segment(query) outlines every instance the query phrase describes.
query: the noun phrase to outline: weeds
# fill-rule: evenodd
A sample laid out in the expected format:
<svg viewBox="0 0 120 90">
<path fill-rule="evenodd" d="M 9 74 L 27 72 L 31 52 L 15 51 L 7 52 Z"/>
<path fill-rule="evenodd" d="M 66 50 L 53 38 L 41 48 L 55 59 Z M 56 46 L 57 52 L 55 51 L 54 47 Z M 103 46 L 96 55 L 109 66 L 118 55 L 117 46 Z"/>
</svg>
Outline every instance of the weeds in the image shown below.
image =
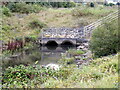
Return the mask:
<svg viewBox="0 0 120 90">
<path fill-rule="evenodd" d="M 44 68 L 37 64 L 33 65 L 34 66 L 28 65 L 27 66 L 21 65 L 13 67 L 9 67 L 4 71 L 3 76 L 3 81 L 2 79 L 3 84 L 3 88 L 9 87 L 10 88 L 15 88 L 32 87 L 34 87 L 32 88 L 40 86 L 38 87 L 51 88 L 49 87 L 53 88 L 57 87 L 59 88 L 64 87 L 71 88 L 69 87 L 86 88 L 94 88 L 115 88 L 116 86 L 117 79 L 118 75 L 118 70 L 117 66 L 118 66 L 117 60 L 118 54 L 114 56 L 109 56 L 96 59 L 91 62 L 89 66 L 83 66 L 83 68 L 78 70 L 74 64 L 67 66 L 65 66 L 61 67 L 59 71 L 56 71 L 48 68 Z M 96 65 L 95 63 L 96 61 Z M 53 84 L 50 84 L 51 83 Z"/>
<path fill-rule="evenodd" d="M 41 28 L 46 27 L 46 23 L 45 25 L 44 23 L 39 21 L 40 20 L 34 20 L 30 22 L 29 25 L 30 27 L 34 29 L 35 28 L 43 29 Z"/>
<path fill-rule="evenodd" d="M 12 14 L 10 10 L 8 9 L 10 8 L 4 7 L 2 9 L 3 16 L 4 15 L 9 17 L 13 15 Z"/>
<path fill-rule="evenodd" d="M 70 49 L 69 48 L 68 53 L 72 55 L 78 55 L 86 53 L 85 52 L 81 50 L 76 50 Z"/>
</svg>

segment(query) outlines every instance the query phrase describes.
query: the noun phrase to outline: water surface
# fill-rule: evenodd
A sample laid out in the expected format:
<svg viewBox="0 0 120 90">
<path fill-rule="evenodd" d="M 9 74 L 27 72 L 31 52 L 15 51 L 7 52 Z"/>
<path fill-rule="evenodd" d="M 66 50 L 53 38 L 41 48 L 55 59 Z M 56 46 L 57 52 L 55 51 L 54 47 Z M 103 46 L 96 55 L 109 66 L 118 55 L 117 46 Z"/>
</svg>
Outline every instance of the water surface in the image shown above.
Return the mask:
<svg viewBox="0 0 120 90">
<path fill-rule="evenodd" d="M 62 54 L 63 54 L 69 49 L 76 49 L 76 47 L 74 46 L 64 45 L 66 46 L 60 46 L 62 47 L 58 46 L 42 46 L 36 47 L 21 51 L 21 52 L 16 53 L 12 56 L 8 58 L 3 58 L 2 63 L 3 69 L 8 67 L 9 66 L 15 67 L 13 66 L 23 64 L 25 65 L 32 64 L 30 65 L 34 64 L 37 60 L 38 61 L 40 65 L 46 65 L 51 63 L 56 64 L 57 64 L 60 59 L 62 58 Z"/>
</svg>

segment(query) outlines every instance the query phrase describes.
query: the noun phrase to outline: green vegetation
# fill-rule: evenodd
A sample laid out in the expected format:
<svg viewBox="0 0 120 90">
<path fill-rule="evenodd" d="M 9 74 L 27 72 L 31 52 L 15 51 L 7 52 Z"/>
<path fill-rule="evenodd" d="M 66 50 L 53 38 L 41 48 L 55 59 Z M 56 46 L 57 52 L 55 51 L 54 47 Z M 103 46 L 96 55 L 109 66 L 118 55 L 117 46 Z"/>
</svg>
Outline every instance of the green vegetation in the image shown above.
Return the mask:
<svg viewBox="0 0 120 90">
<path fill-rule="evenodd" d="M 120 41 L 117 36 L 118 36 L 118 28 L 117 21 L 115 21 L 111 23 L 104 23 L 104 25 L 93 31 L 93 35 L 91 39 L 90 46 L 91 49 L 95 57 L 106 56 L 104 55 L 109 55 L 111 56 L 103 57 L 92 60 L 88 66 L 82 66 L 82 69 L 78 69 L 74 63 L 73 65 L 74 59 L 74 57 L 70 58 L 65 57 L 61 59 L 59 63 L 61 64 L 60 70 L 55 70 L 43 67 L 36 63 L 34 65 L 29 65 L 26 63 L 30 62 L 33 64 L 33 61 L 35 61 L 40 58 L 39 53 L 32 53 L 29 58 L 34 58 L 30 61 L 29 59 L 25 61 L 26 65 L 17 65 L 19 66 L 9 67 L 4 70 L 3 74 L 2 79 L 3 88 L 116 88 L 119 82 L 118 81 L 118 70 L 119 72 L 118 63 L 118 59 L 119 53 L 114 56 L 110 55 L 111 54 L 119 52 L 118 47 L 118 43 L 120 43 Z M 117 10 L 116 8 L 107 7 L 101 6 L 97 6 L 93 3 L 89 4 L 89 8 L 85 6 L 79 5 L 79 7 L 72 8 L 70 8 L 75 6 L 75 3 L 70 2 L 72 3 L 65 2 L 61 3 L 60 2 L 44 3 L 46 2 L 40 3 L 31 3 L 27 2 L 29 3 L 9 3 L 6 5 L 2 7 L 3 18 L 2 19 L 2 30 L 0 31 L 2 34 L 0 40 L 5 42 L 5 43 L 11 40 L 14 40 L 21 39 L 26 41 L 24 42 L 28 42 L 24 48 L 24 49 L 28 50 L 28 47 L 33 47 L 33 46 L 30 41 L 35 42 L 40 33 L 41 29 L 48 27 L 81 27 L 89 24 Z M 86 53 L 80 50 L 73 50 L 71 49 L 67 52 L 74 56 L 83 54 Z M 4 53 L 8 55 L 9 51 L 5 51 Z M 9 61 L 6 63 L 13 63 L 12 61 L 10 62 Z M 16 61 L 16 65 L 20 62 Z M 7 67 L 8 64 L 5 66 Z M 60 8 L 63 7 L 65 8 Z M 70 7 L 69 9 L 67 8 Z"/>
<path fill-rule="evenodd" d="M 50 78 L 59 79 L 65 79 L 67 78 L 67 74 L 68 76 L 71 72 L 72 71 L 68 71 L 66 67 L 65 69 L 65 67 L 58 71 L 56 71 L 52 69 L 46 68 L 41 67 L 43 66 L 37 65 L 36 66 L 37 61 L 34 66 L 29 65 L 27 66 L 21 65 L 13 67 L 11 67 L 7 68 L 3 75 L 3 87 L 14 88 L 21 88 L 34 87 L 32 88 L 39 87 L 39 88 L 42 87 L 38 85 L 45 83 L 44 82 Z"/>
<path fill-rule="evenodd" d="M 95 30 L 93 32 L 90 45 L 91 49 L 95 56 L 96 58 L 96 56 L 98 57 L 112 54 L 117 53 L 119 51 L 118 47 L 120 47 L 119 42 L 120 44 L 120 41 L 118 37 L 119 37 L 118 34 L 119 36 L 118 29 L 118 20 L 114 20 L 116 21 L 113 21 L 109 23 L 103 23 L 105 24 L 101 27 L 99 27 Z"/>
<path fill-rule="evenodd" d="M 75 7 L 77 5 L 73 2 L 36 2 L 36 4 L 38 4 L 42 6 L 48 7 L 59 8 L 68 8 Z"/>
<path fill-rule="evenodd" d="M 103 5 L 107 6 L 111 6 L 111 7 L 115 5 L 113 3 L 109 3 L 109 4 L 106 3 Z"/>
<path fill-rule="evenodd" d="M 81 50 L 78 50 L 70 49 L 69 48 L 68 53 L 72 55 L 78 55 L 86 53 L 85 52 Z"/>
<path fill-rule="evenodd" d="M 91 2 L 90 5 L 90 7 L 94 7 L 94 3 Z"/>
<path fill-rule="evenodd" d="M 7 5 L 2 8 L 7 8 L 9 11 L 7 11 L 7 14 L 10 10 L 12 12 L 11 17 L 2 16 L 2 25 L 3 29 L 0 32 L 2 33 L 2 37 L 1 40 L 8 41 L 17 37 L 21 37 L 23 38 L 27 36 L 30 37 L 28 36 L 34 35 L 38 36 L 39 33 L 42 28 L 51 27 L 79 27 L 87 25 L 97 20 L 102 17 L 103 17 L 116 10 L 115 8 L 105 7 L 99 7 L 99 6 L 95 8 L 87 8 L 81 5 L 80 7 L 74 9 L 62 8 L 57 8 L 59 9 L 53 8 L 48 8 L 41 6 L 43 5 L 38 4 L 34 4 L 28 3 L 30 4 L 20 3 L 8 3 Z M 20 14 L 23 13 L 29 13 L 28 15 L 26 14 Z M 33 9 L 32 8 L 34 7 L 35 8 L 35 7 L 39 9 Z M 33 10 L 31 12 L 31 9 Z M 7 32 L 5 31 L 6 29 L 7 31 Z M 26 10 L 29 9 L 30 9 L 30 10 Z M 36 10 L 38 11 L 33 11 Z M 36 26 L 37 24 L 37 28 Z"/>
<path fill-rule="evenodd" d="M 75 25 L 74 26 L 78 27 L 85 26 L 95 21 L 96 21 L 101 18 L 106 16 L 111 13 L 117 10 L 117 8 L 113 8 L 101 6 L 94 7 L 80 6 L 81 7 L 77 7 L 72 10 L 71 9 L 71 14 L 74 19 Z"/>
<path fill-rule="evenodd" d="M 41 11 L 42 10 L 44 9 L 39 5 L 37 4 L 33 4 L 19 3 L 10 3 L 6 6 L 11 10 L 11 12 L 24 13 L 28 14 L 29 13 L 37 13 Z"/>
<path fill-rule="evenodd" d="M 118 80 L 118 70 L 119 72 L 118 65 L 118 55 L 120 54 L 118 54 L 114 56 L 109 56 L 96 59 L 91 61 L 90 65 L 88 66 L 83 66 L 82 69 L 77 69 L 77 67 L 73 64 L 66 66 L 62 66 L 59 71 L 58 69 L 57 71 L 52 69 L 47 68 L 43 68 L 39 65 L 36 64 L 39 62 L 36 62 L 34 66 L 29 65 L 27 66 L 21 65 L 13 67 L 9 67 L 4 71 L 3 76 L 3 81 L 2 79 L 3 84 L 3 88 L 117 88 Z"/>
<path fill-rule="evenodd" d="M 66 57 L 62 57 L 58 62 L 63 65 L 73 64 L 75 60 L 74 57 L 69 58 L 65 56 Z"/>
<path fill-rule="evenodd" d="M 42 28 L 46 27 L 46 24 L 43 23 L 38 20 L 32 20 L 34 21 L 30 22 L 29 26 L 34 29 L 34 28 L 38 28 L 42 29 Z"/>
<path fill-rule="evenodd" d="M 92 16 L 90 17 L 95 16 L 96 18 L 100 18 L 105 16 L 109 14 L 110 13 L 114 12 L 115 10 L 113 7 L 112 9 L 108 7 L 101 7 L 101 6 L 93 8 L 89 7 L 80 7 L 82 6 L 78 7 L 74 9 L 73 8 L 72 15 L 76 17 L 78 17 L 76 18 L 83 16 L 85 17 Z"/>
<path fill-rule="evenodd" d="M 10 8 L 4 7 L 3 6 L 2 11 L 3 15 L 10 17 L 11 15 L 11 11 L 8 9 Z"/>
</svg>

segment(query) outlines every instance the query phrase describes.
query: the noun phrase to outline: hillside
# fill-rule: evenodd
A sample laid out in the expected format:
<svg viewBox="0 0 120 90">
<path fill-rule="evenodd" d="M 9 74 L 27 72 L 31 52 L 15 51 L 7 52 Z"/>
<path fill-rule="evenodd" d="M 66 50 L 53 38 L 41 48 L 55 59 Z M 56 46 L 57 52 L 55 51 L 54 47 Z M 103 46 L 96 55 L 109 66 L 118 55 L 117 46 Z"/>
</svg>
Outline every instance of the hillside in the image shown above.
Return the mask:
<svg viewBox="0 0 120 90">
<path fill-rule="evenodd" d="M 14 13 L 13 12 L 11 17 L 7 17 L 3 15 L 2 22 L 3 22 L 2 24 L 3 28 L 1 32 L 2 32 L 2 40 L 4 41 L 8 41 L 12 39 L 19 37 L 36 36 L 38 37 L 39 34 L 41 29 L 37 28 L 32 28 L 30 27 L 30 23 L 34 21 L 34 20 L 38 20 L 38 22 L 46 24 L 46 27 L 44 28 L 55 27 L 79 27 L 87 25 L 109 14 L 110 13 L 114 12 L 117 9 L 115 8 L 105 7 L 91 8 L 79 7 L 77 8 L 60 8 L 56 9 L 52 8 L 47 8 L 43 10 L 38 13 L 24 14 Z"/>
</svg>

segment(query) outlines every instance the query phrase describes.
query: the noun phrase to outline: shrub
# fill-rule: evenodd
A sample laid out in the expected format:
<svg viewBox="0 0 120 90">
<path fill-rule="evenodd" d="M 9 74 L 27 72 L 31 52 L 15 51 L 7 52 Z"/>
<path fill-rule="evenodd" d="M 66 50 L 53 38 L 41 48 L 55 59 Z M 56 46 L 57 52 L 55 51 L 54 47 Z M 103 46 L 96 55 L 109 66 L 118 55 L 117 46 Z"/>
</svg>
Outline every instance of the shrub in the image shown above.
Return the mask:
<svg viewBox="0 0 120 90">
<path fill-rule="evenodd" d="M 6 6 L 13 12 L 24 13 L 28 14 L 29 13 L 37 13 L 41 10 L 43 9 L 40 5 L 34 4 L 18 3 L 10 3 Z"/>
<path fill-rule="evenodd" d="M 9 16 L 7 17 L 11 16 L 11 12 L 10 12 L 9 8 L 5 7 L 2 8 L 2 12 L 5 16 Z"/>
<path fill-rule="evenodd" d="M 73 2 L 67 2 L 67 7 L 75 7 L 77 5 Z"/>
<path fill-rule="evenodd" d="M 119 3 L 118 1 L 116 5 L 120 5 L 120 1 Z"/>
<path fill-rule="evenodd" d="M 94 3 L 91 2 L 90 5 L 90 7 L 94 7 Z"/>
<path fill-rule="evenodd" d="M 80 27 L 88 25 L 89 22 L 85 19 L 83 18 L 78 18 L 76 21 L 77 26 Z"/>
<path fill-rule="evenodd" d="M 74 58 L 72 57 L 73 58 L 69 58 L 65 57 L 65 59 L 63 56 L 63 58 L 59 60 L 59 63 L 64 65 L 69 64 L 73 64 L 74 62 Z"/>
<path fill-rule="evenodd" d="M 6 68 L 6 70 L 4 71 L 2 80 L 3 88 L 9 87 L 10 88 L 14 88 L 12 87 L 17 88 L 30 87 L 34 86 L 32 87 L 37 87 L 37 84 L 40 85 L 47 81 L 50 78 L 63 79 L 67 79 L 70 74 L 71 74 L 73 70 L 70 70 L 73 68 L 69 67 L 64 67 L 57 71 L 52 69 L 43 67 L 38 64 L 37 65 L 38 61 L 37 60 L 33 66 L 31 65 L 26 65 L 28 66 L 22 65 L 11 67 Z"/>
<path fill-rule="evenodd" d="M 37 35 L 29 35 L 31 36 L 26 36 L 25 38 L 25 42 L 35 42 L 37 39 Z"/>
<path fill-rule="evenodd" d="M 105 3 L 104 4 L 105 6 L 109 6 L 109 4 Z"/>
<path fill-rule="evenodd" d="M 61 7 L 66 8 L 75 7 L 76 4 L 73 2 L 40 2 L 39 4 L 43 6 L 56 8 L 60 8 Z"/>
<path fill-rule="evenodd" d="M 90 11 L 89 9 L 85 8 L 76 8 L 72 10 L 72 16 L 78 17 L 85 16 L 93 15 Z"/>
<path fill-rule="evenodd" d="M 41 29 L 47 26 L 47 25 L 42 22 L 41 22 L 38 20 L 33 20 L 33 21 L 29 23 L 29 26 L 32 28 L 40 28 Z"/>
<path fill-rule="evenodd" d="M 17 4 L 13 4 L 12 8 L 11 6 L 11 11 L 14 12 L 24 13 L 28 13 L 32 11 L 30 9 L 31 7 L 30 6 L 25 4 L 26 3 L 15 3 Z"/>
<path fill-rule="evenodd" d="M 109 6 L 113 6 L 114 4 L 113 3 L 109 3 Z"/>
<path fill-rule="evenodd" d="M 32 4 L 33 11 L 31 12 L 37 13 L 42 10 L 44 9 L 39 5 L 35 4 L 33 6 Z"/>
<path fill-rule="evenodd" d="M 113 6 L 115 4 L 111 3 L 108 3 L 110 4 L 106 3 L 103 5 L 108 6 Z"/>
<path fill-rule="evenodd" d="M 118 35 L 120 35 L 118 32 L 118 27 L 117 22 L 118 24 L 117 20 L 115 21 L 114 21 L 111 23 L 103 23 L 105 24 L 101 27 L 98 27 L 97 29 L 93 31 L 90 43 L 90 47 L 96 58 L 97 55 L 97 57 L 104 56 L 115 53 L 120 50 L 117 48 L 120 47 L 120 45 L 118 45 L 120 42 L 120 38 L 119 40 Z"/>
<path fill-rule="evenodd" d="M 7 25 L 3 25 L 2 28 L 3 31 L 10 31 L 12 28 L 11 27 Z"/>
<path fill-rule="evenodd" d="M 10 12 L 14 12 L 16 8 L 15 7 L 15 3 L 13 2 L 9 2 L 7 5 L 7 7 L 12 11 Z"/>
</svg>

